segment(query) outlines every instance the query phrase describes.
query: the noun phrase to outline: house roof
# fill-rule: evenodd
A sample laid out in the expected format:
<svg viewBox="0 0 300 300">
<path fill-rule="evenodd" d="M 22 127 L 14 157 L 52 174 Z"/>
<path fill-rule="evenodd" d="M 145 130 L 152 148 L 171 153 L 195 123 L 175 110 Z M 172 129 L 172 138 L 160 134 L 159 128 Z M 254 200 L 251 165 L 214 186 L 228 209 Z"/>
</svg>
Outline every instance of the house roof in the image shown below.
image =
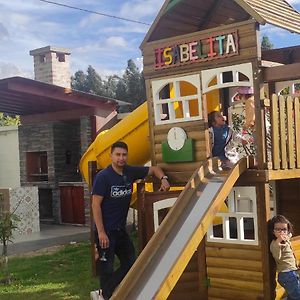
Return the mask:
<svg viewBox="0 0 300 300">
<path fill-rule="evenodd" d="M 145 37 L 141 45 L 141 49 L 149 42 L 162 39 L 213 28 L 224 25 L 227 25 L 253 19 L 262 24 L 268 23 L 296 33 L 300 33 L 300 14 L 290 5 L 284 0 L 207 0 L 203 1 L 199 0 L 166 0 L 163 5 L 152 25 Z"/>
<path fill-rule="evenodd" d="M 88 108 L 102 109 L 105 111 L 114 111 L 118 105 L 128 105 L 128 103 L 109 98 L 97 96 L 92 94 L 86 93 L 71 89 L 45 83 L 34 80 L 21 77 L 13 77 L 0 80 L 0 112 L 11 114 L 15 114 L 23 116 L 29 115 L 67 111 L 74 110 L 85 110 Z"/>
</svg>

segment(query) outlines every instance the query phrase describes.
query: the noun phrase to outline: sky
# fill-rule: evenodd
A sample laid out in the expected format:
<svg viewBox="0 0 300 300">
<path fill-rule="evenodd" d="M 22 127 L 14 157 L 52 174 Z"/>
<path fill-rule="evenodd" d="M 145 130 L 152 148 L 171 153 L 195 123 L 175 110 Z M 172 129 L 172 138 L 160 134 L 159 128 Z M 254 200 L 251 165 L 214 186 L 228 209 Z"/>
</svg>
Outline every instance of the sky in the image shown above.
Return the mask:
<svg viewBox="0 0 300 300">
<path fill-rule="evenodd" d="M 69 49 L 71 53 L 71 75 L 78 70 L 86 71 L 89 65 L 93 66 L 102 77 L 115 74 L 121 75 L 126 67 L 128 59 L 133 59 L 139 68 L 142 69 L 142 57 L 139 47 L 150 26 L 142 24 L 134 23 L 80 11 L 43 2 L 39 0 L 0 0 L 0 78 L 19 76 L 33 78 L 33 59 L 29 54 L 30 50 L 50 45 Z M 52 0 L 58 3 L 134 20 L 149 24 L 153 22 L 164 0 Z M 272 26 L 267 25 L 261 27 L 261 35 L 267 35 L 276 48 L 296 45 L 300 45 L 300 36 Z M 287 0 L 294 8 L 300 11 L 300 0 Z"/>
</svg>

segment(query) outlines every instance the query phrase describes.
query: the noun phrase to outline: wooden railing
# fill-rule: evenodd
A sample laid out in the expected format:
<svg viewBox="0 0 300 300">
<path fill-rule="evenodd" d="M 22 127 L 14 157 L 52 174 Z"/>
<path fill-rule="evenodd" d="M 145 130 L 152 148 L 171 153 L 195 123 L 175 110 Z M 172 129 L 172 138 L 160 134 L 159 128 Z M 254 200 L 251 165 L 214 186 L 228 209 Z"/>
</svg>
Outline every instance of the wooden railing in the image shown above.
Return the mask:
<svg viewBox="0 0 300 300">
<path fill-rule="evenodd" d="M 267 99 L 264 100 L 265 130 L 266 144 L 266 156 L 268 164 L 268 169 L 275 170 L 281 170 L 300 169 L 300 111 L 299 98 L 290 96 L 286 97 L 273 94 L 271 100 Z"/>
</svg>

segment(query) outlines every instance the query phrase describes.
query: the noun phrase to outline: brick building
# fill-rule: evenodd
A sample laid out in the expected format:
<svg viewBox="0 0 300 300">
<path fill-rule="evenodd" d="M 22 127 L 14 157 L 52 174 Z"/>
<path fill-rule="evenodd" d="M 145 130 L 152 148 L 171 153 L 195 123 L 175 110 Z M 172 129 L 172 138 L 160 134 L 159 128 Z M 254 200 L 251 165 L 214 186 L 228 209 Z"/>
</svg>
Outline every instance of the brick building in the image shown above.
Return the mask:
<svg viewBox="0 0 300 300">
<path fill-rule="evenodd" d="M 0 112 L 21 115 L 21 124 L 19 128 L 20 186 L 37 186 L 39 193 L 39 213 L 41 222 L 89 224 L 89 195 L 86 184 L 82 180 L 78 167 L 79 159 L 96 135 L 99 130 L 108 124 L 113 124 L 117 114 L 116 110 L 118 106 L 124 104 L 116 100 L 77 91 L 70 88 L 69 51 L 65 49 L 50 46 L 30 51 L 34 58 L 35 80 L 19 77 L 8 78 L 0 80 Z"/>
</svg>

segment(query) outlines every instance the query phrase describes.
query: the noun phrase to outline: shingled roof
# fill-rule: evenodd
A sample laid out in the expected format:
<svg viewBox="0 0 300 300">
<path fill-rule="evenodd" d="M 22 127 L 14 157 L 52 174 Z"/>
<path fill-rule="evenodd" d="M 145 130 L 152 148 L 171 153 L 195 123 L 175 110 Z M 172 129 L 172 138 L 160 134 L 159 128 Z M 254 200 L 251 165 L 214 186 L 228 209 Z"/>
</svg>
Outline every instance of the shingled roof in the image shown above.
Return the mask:
<svg viewBox="0 0 300 300">
<path fill-rule="evenodd" d="M 166 0 L 141 45 L 141 49 L 148 42 L 190 33 L 203 30 L 245 21 L 251 19 L 255 20 L 262 25 L 267 24 L 271 24 L 277 26 L 295 33 L 300 33 L 300 15 L 286 0 L 194 0 Z"/>
</svg>

